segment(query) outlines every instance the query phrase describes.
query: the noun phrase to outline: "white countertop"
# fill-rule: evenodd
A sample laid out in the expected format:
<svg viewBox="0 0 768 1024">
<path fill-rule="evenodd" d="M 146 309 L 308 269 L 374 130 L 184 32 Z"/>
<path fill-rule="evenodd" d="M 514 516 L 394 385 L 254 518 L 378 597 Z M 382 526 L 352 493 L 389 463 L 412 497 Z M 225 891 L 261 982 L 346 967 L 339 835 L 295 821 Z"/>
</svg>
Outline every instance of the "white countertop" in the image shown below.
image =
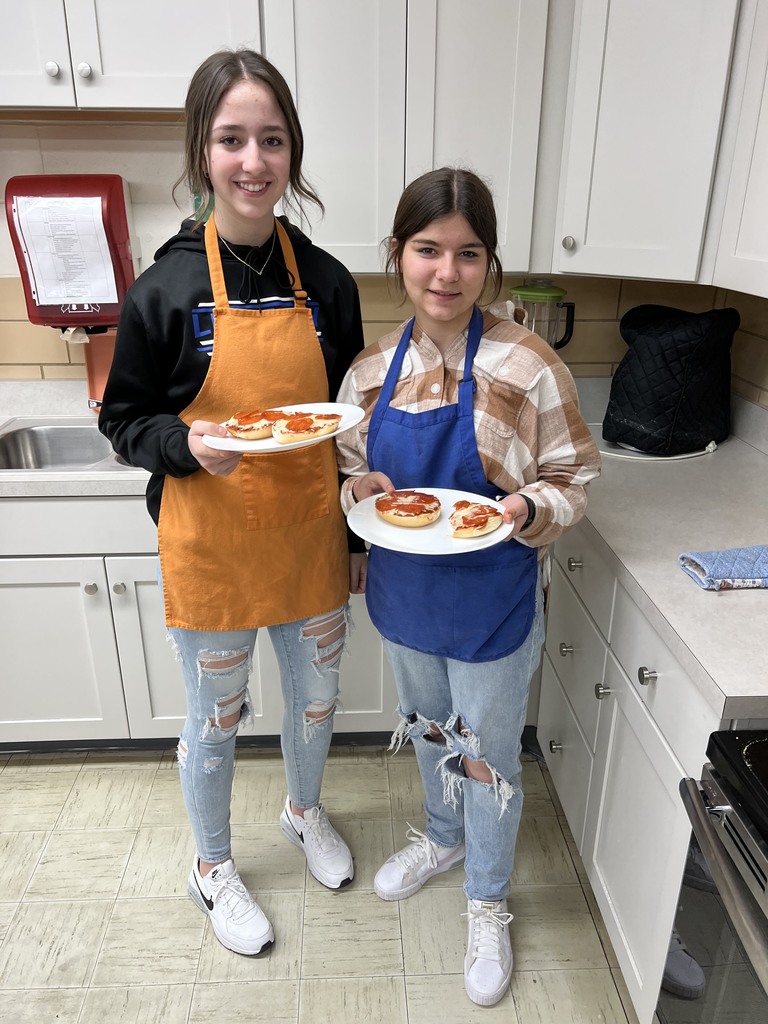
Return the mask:
<svg viewBox="0 0 768 1024">
<path fill-rule="evenodd" d="M 669 461 L 636 461 L 604 455 L 602 476 L 590 484 L 586 528 L 593 540 L 602 540 L 601 550 L 619 579 L 682 666 L 721 717 L 731 719 L 768 719 L 768 674 L 765 669 L 765 645 L 768 634 L 768 589 L 704 591 L 679 567 L 678 556 L 685 552 L 768 544 L 768 456 L 733 436 L 711 453 L 700 457 Z M 597 441 L 601 437 L 600 425 L 590 427 Z"/>
</svg>

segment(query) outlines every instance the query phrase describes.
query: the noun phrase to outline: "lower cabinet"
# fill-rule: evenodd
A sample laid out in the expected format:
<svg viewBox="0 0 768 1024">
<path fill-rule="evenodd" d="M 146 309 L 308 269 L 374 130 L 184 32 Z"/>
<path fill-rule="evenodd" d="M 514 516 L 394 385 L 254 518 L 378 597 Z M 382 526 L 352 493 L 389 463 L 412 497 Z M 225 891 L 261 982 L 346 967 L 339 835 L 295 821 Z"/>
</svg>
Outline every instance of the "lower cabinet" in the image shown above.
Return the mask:
<svg viewBox="0 0 768 1024">
<path fill-rule="evenodd" d="M 582 859 L 640 1024 L 651 1024 L 661 983 L 691 828 L 677 788 L 682 778 L 702 769 L 709 734 L 722 726 L 720 718 L 701 696 L 597 550 L 597 545 L 587 526 L 581 525 L 556 545 L 539 709 L 538 738 L 561 803 Z"/>
</svg>

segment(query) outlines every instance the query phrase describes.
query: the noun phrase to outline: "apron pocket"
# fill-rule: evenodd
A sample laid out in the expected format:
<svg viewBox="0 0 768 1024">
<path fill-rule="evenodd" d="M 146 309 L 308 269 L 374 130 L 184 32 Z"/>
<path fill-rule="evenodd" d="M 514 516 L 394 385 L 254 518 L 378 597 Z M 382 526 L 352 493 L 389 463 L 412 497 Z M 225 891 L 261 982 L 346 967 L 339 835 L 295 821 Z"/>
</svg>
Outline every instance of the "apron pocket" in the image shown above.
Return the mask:
<svg viewBox="0 0 768 1024">
<path fill-rule="evenodd" d="M 314 445 L 275 455 L 243 456 L 238 469 L 247 530 L 273 529 L 293 526 L 328 516 L 330 510 L 325 464 L 328 456 L 322 449 L 328 445 Z M 336 480 L 335 467 L 332 478 Z"/>
</svg>

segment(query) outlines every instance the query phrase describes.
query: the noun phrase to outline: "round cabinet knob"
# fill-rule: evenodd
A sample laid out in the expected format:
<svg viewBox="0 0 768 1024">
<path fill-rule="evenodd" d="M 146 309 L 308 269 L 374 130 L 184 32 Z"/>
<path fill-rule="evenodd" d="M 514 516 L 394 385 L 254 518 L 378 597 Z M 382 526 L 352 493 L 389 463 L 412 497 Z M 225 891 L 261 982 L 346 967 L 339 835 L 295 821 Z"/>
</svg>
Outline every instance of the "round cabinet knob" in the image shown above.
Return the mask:
<svg viewBox="0 0 768 1024">
<path fill-rule="evenodd" d="M 113 592 L 117 595 L 121 595 L 125 593 L 127 588 L 125 583 L 121 582 L 116 582 L 112 588 Z"/>
<path fill-rule="evenodd" d="M 557 743 L 551 739 L 549 742 L 549 749 L 552 754 L 554 754 L 562 750 L 563 748 L 562 744 Z"/>
<path fill-rule="evenodd" d="M 568 235 L 562 239 L 562 247 L 567 250 L 571 250 L 575 248 L 576 244 L 575 237 Z"/>
<path fill-rule="evenodd" d="M 638 675 L 638 682 L 642 685 L 646 686 L 657 681 L 657 672 L 642 666 L 638 670 L 637 677 Z"/>
<path fill-rule="evenodd" d="M 54 61 L 49 61 L 44 65 L 44 69 L 47 75 L 53 78 L 59 77 L 60 73 L 60 67 L 58 63 Z"/>
<path fill-rule="evenodd" d="M 596 684 L 594 691 L 596 699 L 601 700 L 612 693 L 611 689 L 603 686 L 602 684 Z"/>
<path fill-rule="evenodd" d="M 95 583 L 88 583 L 83 586 L 84 592 L 88 595 L 95 595 L 98 591 L 98 585 Z"/>
<path fill-rule="evenodd" d="M 77 72 L 79 76 L 86 79 L 92 77 L 92 69 L 91 65 L 85 62 L 82 62 L 77 65 Z"/>
<path fill-rule="evenodd" d="M 567 567 L 570 572 L 573 572 L 583 567 L 583 562 L 572 557 L 567 558 Z"/>
<path fill-rule="evenodd" d="M 559 652 L 560 656 L 565 657 L 570 654 L 574 653 L 574 647 L 561 642 L 559 645 Z"/>
</svg>

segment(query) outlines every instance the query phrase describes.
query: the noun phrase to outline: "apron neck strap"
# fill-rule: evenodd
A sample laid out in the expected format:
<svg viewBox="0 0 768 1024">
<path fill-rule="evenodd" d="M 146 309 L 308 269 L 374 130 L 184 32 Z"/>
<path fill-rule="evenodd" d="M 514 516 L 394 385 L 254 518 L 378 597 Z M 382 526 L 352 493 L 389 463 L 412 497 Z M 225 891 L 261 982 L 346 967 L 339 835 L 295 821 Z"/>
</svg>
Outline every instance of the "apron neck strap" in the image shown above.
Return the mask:
<svg viewBox="0 0 768 1024">
<path fill-rule="evenodd" d="M 229 306 L 215 222 L 215 216 L 212 212 L 205 226 L 204 236 L 215 309 Z M 306 306 L 307 294 L 302 288 L 293 248 L 286 232 L 281 223 L 275 217 L 274 223 L 283 256 L 284 263 L 292 277 L 295 301 L 296 305 L 302 307 Z"/>
</svg>

